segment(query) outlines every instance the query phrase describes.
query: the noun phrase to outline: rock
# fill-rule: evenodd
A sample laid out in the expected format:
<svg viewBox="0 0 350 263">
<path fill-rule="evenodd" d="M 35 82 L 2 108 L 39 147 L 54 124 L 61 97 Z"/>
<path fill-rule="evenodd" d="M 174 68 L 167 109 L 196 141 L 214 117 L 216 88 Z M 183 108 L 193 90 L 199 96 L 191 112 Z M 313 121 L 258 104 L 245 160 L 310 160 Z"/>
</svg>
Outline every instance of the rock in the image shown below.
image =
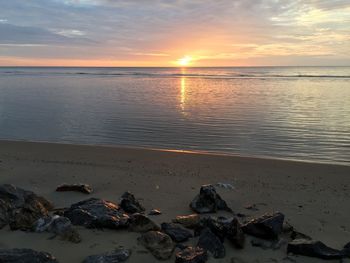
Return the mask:
<svg viewBox="0 0 350 263">
<path fill-rule="evenodd" d="M 214 186 L 212 185 L 203 185 L 200 190 L 200 193 L 194 199 L 190 204 L 190 206 L 195 212 L 200 213 L 213 213 L 218 211 L 219 210 L 223 210 L 231 212 L 233 211 L 228 207 L 226 203 L 220 196 L 216 191 Z"/>
<path fill-rule="evenodd" d="M 121 249 L 113 252 L 106 253 L 97 255 L 88 256 L 83 262 L 84 263 L 117 263 L 126 261 L 130 256 L 130 251 L 125 249 Z"/>
<path fill-rule="evenodd" d="M 135 232 L 140 232 L 142 233 L 150 231 L 159 231 L 160 229 L 160 227 L 154 222 L 151 219 L 144 215 L 137 213 L 135 214 L 134 214 L 130 217 L 130 221 L 129 230 Z"/>
<path fill-rule="evenodd" d="M 207 251 L 211 252 L 213 254 L 214 258 L 223 258 L 225 255 L 225 248 L 223 244 L 219 238 L 208 228 L 207 228 L 202 231 L 202 232 L 199 238 L 197 246 L 206 250 Z"/>
<path fill-rule="evenodd" d="M 60 237 L 64 240 L 66 240 L 70 241 L 74 243 L 78 243 L 81 242 L 81 238 L 79 234 L 75 228 L 73 226 L 70 220 L 66 217 L 59 216 L 55 215 L 56 216 L 50 217 L 50 216 L 42 218 L 41 218 L 35 223 L 34 230 L 36 232 L 49 232 L 59 236 Z"/>
<path fill-rule="evenodd" d="M 142 234 L 138 241 L 144 246 L 151 252 L 153 256 L 160 260 L 165 260 L 170 258 L 172 254 L 175 247 L 175 246 L 172 240 L 167 234 L 157 231 L 149 231 L 149 232 Z"/>
<path fill-rule="evenodd" d="M 93 190 L 89 185 L 85 184 L 62 184 L 56 188 L 56 191 L 60 192 L 67 191 L 73 191 L 80 192 L 85 194 L 89 194 L 93 192 Z"/>
<path fill-rule="evenodd" d="M 344 246 L 344 247 L 342 251 L 345 256 L 350 257 L 350 242 L 348 243 Z"/>
<path fill-rule="evenodd" d="M 0 262 L 3 263 L 58 263 L 58 261 L 50 254 L 45 252 L 41 252 L 35 251 L 31 249 L 0 249 Z"/>
<path fill-rule="evenodd" d="M 224 217 L 210 217 L 212 216 L 208 217 L 201 218 L 199 223 L 195 229 L 194 230 L 195 235 L 198 236 L 201 234 L 202 230 L 208 228 L 223 242 L 227 234 L 229 226 L 232 220 L 233 219 L 228 219 Z"/>
<path fill-rule="evenodd" d="M 171 237 L 173 241 L 178 242 L 182 242 L 186 241 L 190 238 L 193 237 L 192 233 L 188 230 L 180 226 L 173 223 L 162 223 L 161 226 L 162 231 Z"/>
<path fill-rule="evenodd" d="M 203 249 L 198 247 L 194 248 L 192 247 L 188 247 L 177 253 L 176 254 L 176 258 L 175 263 L 203 263 L 207 262 L 208 258 L 206 251 Z"/>
<path fill-rule="evenodd" d="M 236 248 L 242 248 L 244 247 L 245 239 L 245 235 L 239 222 L 237 218 L 233 218 L 233 219 L 229 225 L 228 227 L 226 236 L 228 240 L 230 240 Z"/>
<path fill-rule="evenodd" d="M 152 209 L 149 213 L 149 215 L 158 215 L 162 214 L 160 210 L 156 209 Z"/>
<path fill-rule="evenodd" d="M 132 193 L 128 192 L 126 192 L 122 195 L 120 205 L 123 210 L 127 213 L 140 213 L 145 211 L 145 208 L 141 205 L 139 201 L 137 201 L 135 197 Z"/>
<path fill-rule="evenodd" d="M 180 216 L 176 216 L 176 218 L 172 220 L 174 223 L 178 223 L 182 225 L 187 228 L 194 228 L 199 224 L 200 220 L 200 216 L 197 214 L 190 214 L 192 215 Z"/>
<path fill-rule="evenodd" d="M 293 253 L 293 254 L 306 256 L 319 258 L 324 259 L 340 259 L 344 257 L 345 256 L 343 252 L 329 247 L 327 246 L 323 243 L 319 241 L 310 240 L 302 239 L 297 239 L 288 243 L 287 252 L 289 253 Z"/>
<path fill-rule="evenodd" d="M 254 219 L 242 226 L 243 231 L 247 234 L 251 235 L 265 239 L 277 239 L 280 233 L 281 235 L 283 228 L 284 215 L 282 213 L 278 212 L 271 215 L 272 214 L 266 214 L 258 218 Z"/>
<path fill-rule="evenodd" d="M 49 210 L 50 210 L 54 207 L 49 201 L 44 198 L 39 196 L 32 192 L 7 184 L 3 184 L 5 185 L 0 185 L 0 228 L 4 227 L 5 225 L 9 224 L 11 229 L 14 230 L 20 229 L 21 230 L 31 230 L 34 223 L 40 218 L 48 215 Z"/>
<path fill-rule="evenodd" d="M 123 213 L 118 205 L 108 201 L 101 199 L 91 198 L 74 204 L 68 209 L 64 212 L 64 216 L 69 218 L 73 225 L 79 225 L 84 226 L 88 228 L 104 228 L 115 229 L 124 228 L 128 226 L 129 222 L 129 216 Z"/>
</svg>

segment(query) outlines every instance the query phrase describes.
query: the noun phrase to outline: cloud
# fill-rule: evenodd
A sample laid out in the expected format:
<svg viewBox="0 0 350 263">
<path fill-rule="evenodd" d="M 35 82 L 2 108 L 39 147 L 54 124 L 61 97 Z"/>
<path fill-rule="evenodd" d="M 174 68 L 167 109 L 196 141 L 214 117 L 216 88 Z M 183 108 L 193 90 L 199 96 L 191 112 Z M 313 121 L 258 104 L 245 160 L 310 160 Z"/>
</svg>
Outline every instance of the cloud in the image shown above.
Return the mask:
<svg viewBox="0 0 350 263">
<path fill-rule="evenodd" d="M 0 52 L 6 52 L 7 56 L 17 56 L 44 58 L 56 56 L 58 60 L 73 57 L 81 60 L 88 59 L 108 59 L 118 61 L 131 61 L 137 58 L 146 61 L 152 60 L 160 65 L 165 65 L 185 55 L 195 56 L 204 59 L 223 59 L 229 64 L 234 64 L 238 54 L 244 49 L 244 56 L 257 58 L 283 56 L 296 56 L 301 54 L 306 57 L 318 54 L 332 54 L 336 57 L 347 58 L 349 53 L 350 5 L 349 0 L 185 0 L 70 0 L 33 0 L 29 1 L 15 0 L 0 0 L 1 11 L 0 28 L 0 43 L 8 45 L 0 47 Z M 41 47 L 34 45 L 46 45 Z"/>
</svg>

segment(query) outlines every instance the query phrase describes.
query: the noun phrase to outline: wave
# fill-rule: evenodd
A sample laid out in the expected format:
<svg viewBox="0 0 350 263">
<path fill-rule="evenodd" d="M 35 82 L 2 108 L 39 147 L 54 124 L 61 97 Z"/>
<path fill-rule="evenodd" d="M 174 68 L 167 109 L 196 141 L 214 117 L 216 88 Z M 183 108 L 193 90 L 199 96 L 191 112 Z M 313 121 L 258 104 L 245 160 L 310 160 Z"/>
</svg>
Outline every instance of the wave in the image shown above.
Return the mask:
<svg viewBox="0 0 350 263">
<path fill-rule="evenodd" d="M 350 75 L 335 75 L 313 74 L 276 74 L 262 73 L 258 74 L 254 73 L 231 73 L 219 74 L 197 73 L 178 73 L 140 72 L 127 72 L 129 71 L 121 72 L 88 72 L 56 71 L 27 71 L 23 70 L 1 71 L 0 69 L 0 75 L 31 75 L 35 76 L 40 75 L 44 75 L 48 76 L 53 75 L 80 75 L 95 76 L 124 77 L 146 77 L 153 78 L 151 77 L 160 78 L 179 78 L 183 77 L 190 78 L 214 78 L 225 79 L 256 78 L 260 79 L 277 78 L 286 78 L 284 79 L 293 78 L 333 78 L 350 79 Z"/>
</svg>

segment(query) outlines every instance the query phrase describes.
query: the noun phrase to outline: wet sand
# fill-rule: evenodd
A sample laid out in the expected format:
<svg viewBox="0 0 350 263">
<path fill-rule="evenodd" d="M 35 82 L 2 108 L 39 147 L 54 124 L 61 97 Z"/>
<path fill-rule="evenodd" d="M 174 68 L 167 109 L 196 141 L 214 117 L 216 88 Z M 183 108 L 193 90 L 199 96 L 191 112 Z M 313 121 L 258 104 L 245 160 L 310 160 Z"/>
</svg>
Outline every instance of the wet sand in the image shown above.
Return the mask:
<svg viewBox="0 0 350 263">
<path fill-rule="evenodd" d="M 23 142 L 0 141 L 0 184 L 10 183 L 41 195 L 52 201 L 56 207 L 66 207 L 75 202 L 91 197 L 97 197 L 117 202 L 122 194 L 128 190 L 134 193 L 142 202 L 148 211 L 153 208 L 159 208 L 163 215 L 151 217 L 158 223 L 171 221 L 175 216 L 192 213 L 188 204 L 198 192 L 202 184 L 223 182 L 233 184 L 235 190 L 217 188 L 218 192 L 234 211 L 251 216 L 260 215 L 266 212 L 279 211 L 286 215 L 286 220 L 302 232 L 335 248 L 340 248 L 350 240 L 350 166 L 309 163 L 279 160 L 205 154 L 186 153 L 139 149 Z M 120 246 L 132 249 L 132 255 L 127 262 L 153 262 L 157 261 L 146 249 L 136 243 L 139 234 L 126 231 L 98 230 L 90 230 L 78 227 L 83 239 L 81 243 L 77 244 L 50 238 L 51 234 L 28 233 L 20 231 L 11 231 L 6 227 L 0 231 L 0 248 L 30 248 L 51 253 L 62 263 L 80 262 L 89 255 L 110 251 Z M 248 237 L 245 250 L 235 250 L 229 242 L 224 242 L 228 253 L 224 259 L 210 259 L 209 262 L 230 262 L 232 257 L 243 259 L 243 262 L 289 262 L 283 249 L 275 251 L 252 247 Z M 55 192 L 55 188 L 61 183 L 80 183 L 90 184 L 94 189 L 94 193 L 88 196 L 80 193 L 68 192 Z M 289 256 L 297 262 L 319 262 L 320 260 L 297 256 Z M 251 204 L 256 204 L 258 210 L 254 211 L 244 208 Z M 165 262 L 174 262 L 174 258 Z"/>
</svg>

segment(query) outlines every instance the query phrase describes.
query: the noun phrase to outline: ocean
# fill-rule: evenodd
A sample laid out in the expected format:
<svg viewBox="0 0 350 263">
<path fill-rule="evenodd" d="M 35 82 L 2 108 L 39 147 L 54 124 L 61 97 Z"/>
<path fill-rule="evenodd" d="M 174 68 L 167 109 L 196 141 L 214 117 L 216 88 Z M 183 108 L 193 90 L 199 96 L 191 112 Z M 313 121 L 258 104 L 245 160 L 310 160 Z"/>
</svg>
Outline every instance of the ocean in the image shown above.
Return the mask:
<svg viewBox="0 0 350 263">
<path fill-rule="evenodd" d="M 1 67 L 0 72 L 0 140 L 21 140 L 98 145 L 131 146 L 176 150 L 213 152 L 218 153 L 342 164 L 350 165 L 350 67 L 241 67 L 205 68 L 87 68 Z"/>
</svg>

